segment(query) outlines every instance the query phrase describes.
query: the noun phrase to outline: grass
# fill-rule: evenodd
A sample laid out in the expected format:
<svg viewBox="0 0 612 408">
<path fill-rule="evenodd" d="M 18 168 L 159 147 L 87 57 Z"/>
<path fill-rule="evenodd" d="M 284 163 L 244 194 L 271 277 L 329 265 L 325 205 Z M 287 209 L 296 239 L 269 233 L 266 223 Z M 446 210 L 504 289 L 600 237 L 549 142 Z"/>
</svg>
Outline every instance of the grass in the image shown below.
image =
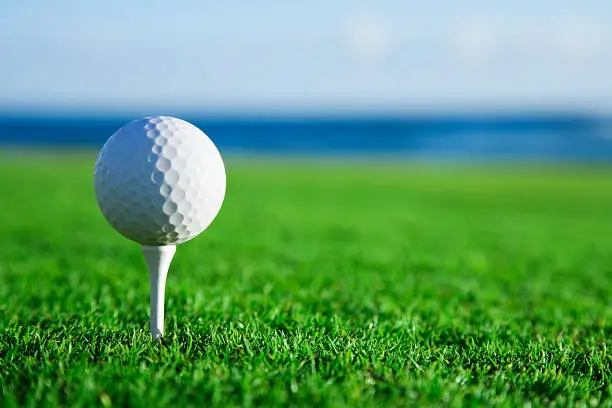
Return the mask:
<svg viewBox="0 0 612 408">
<path fill-rule="evenodd" d="M 229 160 L 228 195 L 220 216 L 203 235 L 179 248 L 168 279 L 166 335 L 161 348 L 151 343 L 148 333 L 148 278 L 138 246 L 123 239 L 106 225 L 93 200 L 92 171 L 94 155 L 16 154 L 4 153 L 0 167 L 0 386 L 2 394 L 0 406 L 253 406 L 257 405 L 320 406 L 612 406 L 612 306 L 612 170 L 604 167 L 433 166 L 398 164 L 311 162 L 287 163 L 271 160 Z"/>
</svg>

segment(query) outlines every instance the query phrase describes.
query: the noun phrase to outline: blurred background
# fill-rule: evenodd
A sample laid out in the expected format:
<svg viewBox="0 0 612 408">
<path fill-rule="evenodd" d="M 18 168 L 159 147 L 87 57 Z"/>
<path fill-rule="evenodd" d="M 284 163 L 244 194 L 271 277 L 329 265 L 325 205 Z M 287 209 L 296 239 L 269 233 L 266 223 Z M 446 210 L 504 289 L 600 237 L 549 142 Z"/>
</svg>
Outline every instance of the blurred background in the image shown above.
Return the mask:
<svg viewBox="0 0 612 408">
<path fill-rule="evenodd" d="M 163 114 L 181 117 L 200 126 L 219 146 L 223 153 L 253 153 L 382 154 L 413 158 L 563 160 L 591 161 L 612 159 L 612 9 L 605 0 L 579 2 L 504 0 L 493 2 L 467 0 L 456 4 L 434 0 L 430 2 L 317 0 L 302 2 L 185 1 L 177 3 L 154 1 L 119 1 L 93 2 L 32 0 L 27 2 L 6 2 L 1 6 L 0 67 L 0 143 L 4 146 L 98 147 L 124 122 L 143 115 Z"/>
</svg>

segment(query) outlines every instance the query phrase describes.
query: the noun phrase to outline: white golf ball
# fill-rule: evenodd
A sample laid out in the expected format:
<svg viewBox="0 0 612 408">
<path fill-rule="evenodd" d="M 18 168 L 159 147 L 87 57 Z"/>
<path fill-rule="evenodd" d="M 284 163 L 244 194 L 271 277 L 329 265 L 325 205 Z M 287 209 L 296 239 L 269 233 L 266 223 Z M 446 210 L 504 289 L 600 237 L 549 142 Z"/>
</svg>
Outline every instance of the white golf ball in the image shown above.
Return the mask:
<svg viewBox="0 0 612 408">
<path fill-rule="evenodd" d="M 94 178 L 95 193 L 98 204 L 105 218 L 119 233 L 140 244 L 150 246 L 175 245 L 192 239 L 208 227 L 221 209 L 226 189 L 226 175 L 222 157 L 214 144 L 207 135 L 195 126 L 181 119 L 165 116 L 153 116 L 135 120 L 125 125 L 110 137 L 99 153 L 95 167 Z"/>
</svg>

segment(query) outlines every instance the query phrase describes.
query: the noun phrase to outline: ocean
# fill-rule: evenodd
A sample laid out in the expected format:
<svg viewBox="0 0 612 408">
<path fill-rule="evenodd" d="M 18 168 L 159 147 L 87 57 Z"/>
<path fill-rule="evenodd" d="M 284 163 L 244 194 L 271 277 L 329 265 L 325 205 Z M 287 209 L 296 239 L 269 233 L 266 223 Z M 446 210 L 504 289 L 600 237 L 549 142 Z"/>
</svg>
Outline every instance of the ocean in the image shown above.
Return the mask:
<svg viewBox="0 0 612 408">
<path fill-rule="evenodd" d="M 595 116 L 562 114 L 564 115 L 453 115 L 392 117 L 261 117 L 182 117 L 205 131 L 223 153 L 282 155 L 293 154 L 316 155 L 391 155 L 401 157 L 417 157 L 451 159 L 526 159 L 572 161 L 612 161 L 612 120 Z M 99 148 L 109 136 L 128 120 L 118 117 L 60 117 L 0 116 L 0 147 L 67 148 Z"/>
</svg>

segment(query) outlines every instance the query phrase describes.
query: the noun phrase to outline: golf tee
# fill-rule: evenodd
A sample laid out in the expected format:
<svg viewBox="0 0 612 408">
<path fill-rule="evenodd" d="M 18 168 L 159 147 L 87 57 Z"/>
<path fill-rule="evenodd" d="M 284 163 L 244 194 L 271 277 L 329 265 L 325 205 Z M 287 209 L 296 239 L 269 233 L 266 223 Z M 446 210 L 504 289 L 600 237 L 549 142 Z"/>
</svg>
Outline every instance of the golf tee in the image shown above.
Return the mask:
<svg viewBox="0 0 612 408">
<path fill-rule="evenodd" d="M 142 251 L 149 271 L 150 281 L 150 332 L 153 339 L 156 340 L 161 339 L 164 333 L 164 317 L 165 295 L 165 289 L 167 276 L 171 262 L 176 251 L 176 246 L 172 245 L 166 246 L 143 246 Z"/>
</svg>

